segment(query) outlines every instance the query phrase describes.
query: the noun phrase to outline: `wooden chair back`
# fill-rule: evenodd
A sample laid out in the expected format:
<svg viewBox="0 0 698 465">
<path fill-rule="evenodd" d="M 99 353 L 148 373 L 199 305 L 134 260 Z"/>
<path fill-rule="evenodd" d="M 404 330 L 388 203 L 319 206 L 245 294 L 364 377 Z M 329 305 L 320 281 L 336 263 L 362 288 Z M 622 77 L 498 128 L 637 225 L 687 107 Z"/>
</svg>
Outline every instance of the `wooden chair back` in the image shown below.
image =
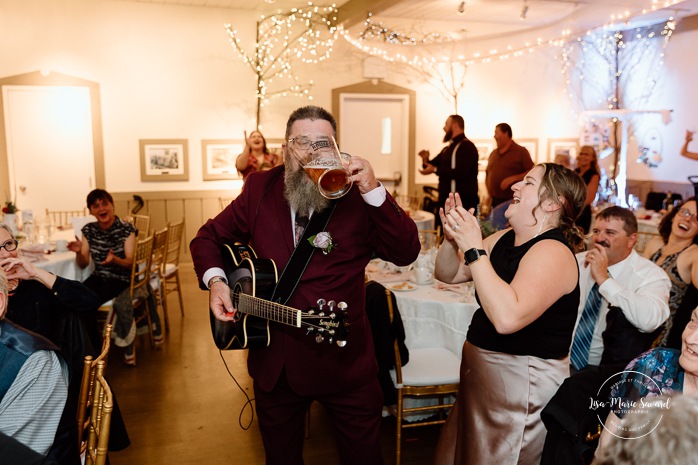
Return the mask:
<svg viewBox="0 0 698 465">
<path fill-rule="evenodd" d="M 168 225 L 167 247 L 165 254 L 165 259 L 163 263 L 163 274 L 167 276 L 166 269 L 166 265 L 170 264 L 171 265 L 177 266 L 179 262 L 182 240 L 184 229 L 184 219 L 183 219 L 177 223 Z"/>
<path fill-rule="evenodd" d="M 137 231 L 137 238 L 143 238 L 148 237 L 149 233 L 150 217 L 145 215 L 139 215 L 131 215 L 130 221 L 133 224 Z"/>
<path fill-rule="evenodd" d="M 138 240 L 132 263 L 130 285 L 130 295 L 133 305 L 136 324 L 145 319 L 147 322 L 152 347 L 155 344 L 150 313 L 148 306 L 148 286 L 150 283 L 152 255 L 154 240 L 154 236 L 150 236 L 142 240 Z"/>
<path fill-rule="evenodd" d="M 90 423 L 90 419 L 88 415 L 94 402 L 94 391 L 95 379 L 97 372 L 97 364 L 103 361 L 105 367 L 108 358 L 111 342 L 112 324 L 107 324 L 104 331 L 102 350 L 96 359 L 89 355 L 85 357 L 81 382 L 78 400 L 78 409 L 76 418 L 76 422 L 78 430 L 78 445 L 81 453 L 85 452 L 87 446 L 86 439 L 88 428 Z"/>
<path fill-rule="evenodd" d="M 167 297 L 171 292 L 177 291 L 181 314 L 184 315 L 183 299 L 179 274 L 179 263 L 181 247 L 184 230 L 184 218 L 177 223 L 168 225 L 167 246 L 164 259 L 162 265 L 161 275 L 163 279 L 163 291 L 162 298 L 163 308 L 165 315 L 165 329 L 169 331 L 169 323 Z"/>
<path fill-rule="evenodd" d="M 151 272 L 150 277 L 150 283 L 152 288 L 155 293 L 157 302 L 163 307 L 165 322 L 165 327 L 168 328 L 169 326 L 167 310 L 165 306 L 164 291 L 164 263 L 167 246 L 168 227 L 167 226 L 161 230 L 154 233 L 151 263 L 150 268 Z"/>
<path fill-rule="evenodd" d="M 85 451 L 85 465 L 105 465 L 107 462 L 107 456 L 111 417 L 113 409 L 113 399 L 111 390 L 104 376 L 105 360 L 100 360 L 96 366 L 94 382 L 93 401 L 88 428 L 88 434 Z"/>
<path fill-rule="evenodd" d="M 66 210 L 62 211 L 52 210 L 46 209 L 46 217 L 49 222 L 55 226 L 65 226 L 71 224 L 71 219 L 75 217 L 81 217 L 87 215 L 87 210 L 88 209 L 84 208 L 80 210 Z"/>
</svg>

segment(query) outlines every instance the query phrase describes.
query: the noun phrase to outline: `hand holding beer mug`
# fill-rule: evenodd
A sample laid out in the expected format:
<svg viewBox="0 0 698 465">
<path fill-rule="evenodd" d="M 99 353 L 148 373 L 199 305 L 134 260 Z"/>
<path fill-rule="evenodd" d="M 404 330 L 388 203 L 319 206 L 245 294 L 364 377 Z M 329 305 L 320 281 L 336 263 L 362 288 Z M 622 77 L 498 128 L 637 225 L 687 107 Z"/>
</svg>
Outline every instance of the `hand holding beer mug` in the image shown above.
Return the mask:
<svg viewBox="0 0 698 465">
<path fill-rule="evenodd" d="M 344 165 L 349 162 L 350 155 L 340 152 L 332 134 L 320 133 L 313 136 L 307 135 L 302 135 L 289 140 L 291 152 L 305 170 L 309 177 L 317 183 L 320 194 L 325 198 L 334 199 L 344 196 L 350 189 L 352 185 L 351 174 Z"/>
</svg>

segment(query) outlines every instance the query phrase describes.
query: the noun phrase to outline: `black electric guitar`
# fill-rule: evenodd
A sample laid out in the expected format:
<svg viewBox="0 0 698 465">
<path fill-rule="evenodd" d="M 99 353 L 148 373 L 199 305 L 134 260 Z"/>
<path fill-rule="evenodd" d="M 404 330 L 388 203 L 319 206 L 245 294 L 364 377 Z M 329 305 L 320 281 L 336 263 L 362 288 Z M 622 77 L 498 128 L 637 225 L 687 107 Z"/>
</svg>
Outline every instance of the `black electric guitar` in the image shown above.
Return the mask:
<svg viewBox="0 0 698 465">
<path fill-rule="evenodd" d="M 309 335 L 314 335 L 316 342 L 336 342 L 341 348 L 345 345 L 349 326 L 346 303 L 327 302 L 323 299 L 317 300 L 317 307 L 313 307 L 304 312 L 269 300 L 273 293 L 278 277 L 275 263 L 270 259 L 258 259 L 253 249 L 247 245 L 235 244 L 234 246 L 224 245 L 222 251 L 224 266 L 233 304 L 237 310 L 234 321 L 220 321 L 210 312 L 211 329 L 215 344 L 221 350 L 243 349 L 268 346 L 270 341 L 269 320 L 305 329 Z"/>
</svg>

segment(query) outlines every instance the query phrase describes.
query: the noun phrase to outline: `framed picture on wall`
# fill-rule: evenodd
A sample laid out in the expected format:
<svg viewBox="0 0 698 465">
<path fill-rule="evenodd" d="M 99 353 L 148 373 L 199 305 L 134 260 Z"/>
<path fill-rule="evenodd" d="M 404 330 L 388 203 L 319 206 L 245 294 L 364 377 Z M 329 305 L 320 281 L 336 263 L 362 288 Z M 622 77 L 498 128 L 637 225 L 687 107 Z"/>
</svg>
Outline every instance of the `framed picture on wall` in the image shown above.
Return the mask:
<svg viewBox="0 0 698 465">
<path fill-rule="evenodd" d="M 266 139 L 267 147 L 270 152 L 275 153 L 283 157 L 283 149 L 282 147 L 285 142 L 284 138 L 275 138 L 271 139 Z"/>
<path fill-rule="evenodd" d="M 203 181 L 218 180 L 226 180 L 241 179 L 241 176 L 237 170 L 235 165 L 236 159 L 243 150 L 245 145 L 244 140 L 202 140 Z"/>
<path fill-rule="evenodd" d="M 558 139 L 548 139 L 548 159 L 544 161 L 557 162 L 559 163 L 561 158 L 567 158 L 570 166 L 574 166 L 577 153 L 578 138 L 562 138 Z M 557 156 L 558 161 L 555 160 Z"/>
<path fill-rule="evenodd" d="M 141 180 L 144 182 L 153 181 L 184 181 L 188 180 L 188 141 L 185 139 L 143 139 L 139 141 L 140 151 Z"/>
<path fill-rule="evenodd" d="M 472 141 L 476 147 L 478 152 L 478 171 L 485 171 L 487 167 L 489 156 L 494 149 L 494 141 L 489 139 L 474 139 Z"/>
<path fill-rule="evenodd" d="M 515 142 L 527 149 L 534 163 L 539 163 L 538 156 L 538 139 L 532 138 L 524 138 L 522 139 L 516 139 Z"/>
</svg>

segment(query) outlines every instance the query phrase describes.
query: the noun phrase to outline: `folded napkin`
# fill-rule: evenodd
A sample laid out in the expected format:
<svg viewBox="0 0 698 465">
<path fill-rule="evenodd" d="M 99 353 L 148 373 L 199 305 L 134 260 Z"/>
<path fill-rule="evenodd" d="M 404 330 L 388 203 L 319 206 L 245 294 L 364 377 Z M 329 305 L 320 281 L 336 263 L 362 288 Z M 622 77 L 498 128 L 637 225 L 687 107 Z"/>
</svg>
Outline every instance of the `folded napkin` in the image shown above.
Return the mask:
<svg viewBox="0 0 698 465">
<path fill-rule="evenodd" d="M 444 283 L 440 281 L 434 281 L 436 282 L 432 285 L 435 289 L 440 290 L 450 291 L 458 293 L 463 293 L 464 289 L 462 284 L 454 284 Z"/>
</svg>

